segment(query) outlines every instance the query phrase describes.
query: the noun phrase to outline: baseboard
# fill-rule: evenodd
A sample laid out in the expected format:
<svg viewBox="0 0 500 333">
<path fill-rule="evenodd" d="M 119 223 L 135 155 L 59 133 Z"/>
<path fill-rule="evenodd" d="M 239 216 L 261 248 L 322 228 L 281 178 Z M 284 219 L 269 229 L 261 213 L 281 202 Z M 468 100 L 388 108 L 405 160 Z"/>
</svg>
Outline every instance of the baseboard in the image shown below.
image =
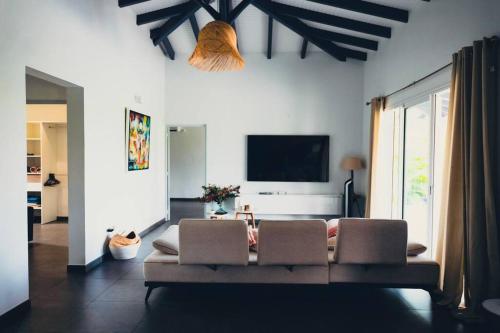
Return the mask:
<svg viewBox="0 0 500 333">
<path fill-rule="evenodd" d="M 68 221 L 68 216 L 57 216 L 57 221 L 62 222 L 63 222 L 67 223 Z"/>
<path fill-rule="evenodd" d="M 104 258 L 106 254 L 103 255 L 95 259 L 89 263 L 85 265 L 67 265 L 67 272 L 72 273 L 87 273 L 99 266 L 104 260 Z"/>
<path fill-rule="evenodd" d="M 4 327 L 8 323 L 16 320 L 18 316 L 22 315 L 23 314 L 30 309 L 31 305 L 31 301 L 28 299 L 0 316 L 0 327 Z"/>
<path fill-rule="evenodd" d="M 140 237 L 143 238 L 153 231 L 157 228 L 166 223 L 166 219 L 161 219 L 161 220 L 153 224 L 141 232 L 139 234 Z"/>
<path fill-rule="evenodd" d="M 176 201 L 193 202 L 200 202 L 200 199 L 198 198 L 170 198 L 171 201 Z"/>
</svg>

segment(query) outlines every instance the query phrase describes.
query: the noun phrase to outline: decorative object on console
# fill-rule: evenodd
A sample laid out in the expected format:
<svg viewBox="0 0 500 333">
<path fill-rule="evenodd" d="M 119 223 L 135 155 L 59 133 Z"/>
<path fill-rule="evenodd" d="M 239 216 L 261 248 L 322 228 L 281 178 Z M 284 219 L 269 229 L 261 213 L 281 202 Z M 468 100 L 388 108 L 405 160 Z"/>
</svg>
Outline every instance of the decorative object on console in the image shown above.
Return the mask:
<svg viewBox="0 0 500 333">
<path fill-rule="evenodd" d="M 128 109 L 126 109 L 127 117 L 127 157 L 128 171 L 149 169 L 150 138 L 151 121 L 151 117 Z"/>
<path fill-rule="evenodd" d="M 237 38 L 236 33 L 231 25 L 223 21 L 213 21 L 209 23 L 199 32 L 197 45 L 193 53 L 189 59 L 189 64 L 201 70 L 213 72 L 222 71 L 236 71 L 244 68 L 245 63 L 237 48 Z"/>
<path fill-rule="evenodd" d="M 350 179 L 346 180 L 344 184 L 344 203 L 343 207 L 344 217 L 348 217 L 353 216 L 353 205 L 356 204 L 358 211 L 360 217 L 364 215 L 361 211 L 361 209 L 355 193 L 354 192 L 354 170 L 359 170 L 364 168 L 363 161 L 357 157 L 349 156 L 344 158 L 341 164 L 342 169 L 350 172 Z"/>
<path fill-rule="evenodd" d="M 60 182 L 60 181 L 55 178 L 55 174 L 51 173 L 49 173 L 49 177 L 45 183 L 44 182 L 44 186 L 55 186 L 61 183 Z"/>
<path fill-rule="evenodd" d="M 227 214 L 222 205 L 224 201 L 231 198 L 235 198 L 239 196 L 240 186 L 235 186 L 231 185 L 224 187 L 217 186 L 217 185 L 210 184 L 207 186 L 202 186 L 203 191 L 203 195 L 200 199 L 201 201 L 206 203 L 215 202 L 219 205 L 219 209 L 214 213 L 218 215 L 223 215 Z"/>
</svg>

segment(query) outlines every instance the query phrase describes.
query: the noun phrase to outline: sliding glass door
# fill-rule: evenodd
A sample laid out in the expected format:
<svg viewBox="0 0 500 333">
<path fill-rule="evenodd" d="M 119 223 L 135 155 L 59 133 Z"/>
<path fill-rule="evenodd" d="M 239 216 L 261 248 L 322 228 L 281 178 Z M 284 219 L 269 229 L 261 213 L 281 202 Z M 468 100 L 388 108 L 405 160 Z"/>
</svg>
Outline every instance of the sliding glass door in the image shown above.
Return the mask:
<svg viewBox="0 0 500 333">
<path fill-rule="evenodd" d="M 431 227 L 431 195 L 432 163 L 431 149 L 432 147 L 432 112 L 431 103 L 428 99 L 404 110 L 405 122 L 404 126 L 403 183 L 403 198 L 402 217 L 407 221 L 409 234 L 411 240 L 424 244 L 428 244 Z"/>
<path fill-rule="evenodd" d="M 419 99 L 415 99 L 410 103 L 385 110 L 381 117 L 379 144 L 376 175 L 373 185 L 375 189 L 371 207 L 373 217 L 384 218 L 405 219 L 408 223 L 408 237 L 409 241 L 419 242 L 427 246 L 429 250 L 426 254 L 431 256 L 436 240 L 441 206 L 440 201 L 442 192 L 443 172 L 443 161 L 447 123 L 449 98 L 449 89 L 444 89 L 424 96 Z"/>
</svg>

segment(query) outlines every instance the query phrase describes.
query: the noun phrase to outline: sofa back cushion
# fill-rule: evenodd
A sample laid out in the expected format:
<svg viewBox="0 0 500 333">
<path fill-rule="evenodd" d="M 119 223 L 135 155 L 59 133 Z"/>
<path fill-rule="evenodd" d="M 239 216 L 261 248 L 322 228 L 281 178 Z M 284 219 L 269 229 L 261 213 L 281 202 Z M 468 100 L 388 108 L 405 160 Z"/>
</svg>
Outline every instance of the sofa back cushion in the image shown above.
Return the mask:
<svg viewBox="0 0 500 333">
<path fill-rule="evenodd" d="M 199 219 L 184 219 L 179 222 L 179 264 L 231 265 L 248 265 L 249 252 L 248 243 L 248 234 L 247 227 L 244 221 L 238 220 L 221 220 Z"/>
<path fill-rule="evenodd" d="M 406 264 L 407 230 L 407 221 L 399 220 L 360 219 L 352 218 L 350 219 L 340 219 L 338 226 L 337 239 L 334 255 L 334 262 L 341 264 L 364 264 L 368 265 L 373 264 L 402 265 Z"/>
<path fill-rule="evenodd" d="M 259 225 L 258 256 L 258 265 L 319 265 L 324 266 L 328 265 L 327 236 L 327 226 L 325 220 L 298 220 L 282 221 L 262 220 Z"/>
</svg>

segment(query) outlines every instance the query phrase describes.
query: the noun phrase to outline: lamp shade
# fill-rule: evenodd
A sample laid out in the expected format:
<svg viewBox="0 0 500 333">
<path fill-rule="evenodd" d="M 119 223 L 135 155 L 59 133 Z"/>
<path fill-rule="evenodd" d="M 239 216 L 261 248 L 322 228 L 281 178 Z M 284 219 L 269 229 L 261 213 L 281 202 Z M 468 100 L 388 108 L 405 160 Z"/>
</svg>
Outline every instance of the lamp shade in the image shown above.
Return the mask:
<svg viewBox="0 0 500 333">
<path fill-rule="evenodd" d="M 352 170 L 356 170 L 363 169 L 364 167 L 363 162 L 360 158 L 351 156 L 349 157 L 345 157 L 342 162 L 341 165 L 342 169 L 349 171 Z"/>
<path fill-rule="evenodd" d="M 232 26 L 224 21 L 211 21 L 199 32 L 197 45 L 193 53 L 189 59 L 189 63 L 193 66 L 204 71 L 233 71 L 242 69 L 245 63 L 237 48 L 237 36 Z"/>
</svg>

